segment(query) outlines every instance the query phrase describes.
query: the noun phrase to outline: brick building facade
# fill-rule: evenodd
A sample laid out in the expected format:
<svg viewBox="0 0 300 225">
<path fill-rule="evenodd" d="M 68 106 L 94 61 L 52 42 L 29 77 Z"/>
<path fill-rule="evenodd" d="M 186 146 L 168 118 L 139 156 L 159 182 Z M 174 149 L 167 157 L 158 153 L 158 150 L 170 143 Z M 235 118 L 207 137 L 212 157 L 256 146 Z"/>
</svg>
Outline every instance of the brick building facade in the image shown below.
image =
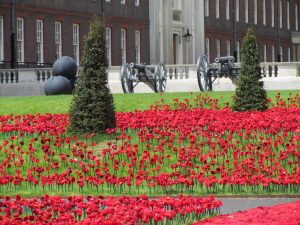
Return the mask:
<svg viewBox="0 0 300 225">
<path fill-rule="evenodd" d="M 292 38 L 293 32 L 298 32 L 298 23 L 299 19 L 298 15 L 300 3 L 300 0 L 236 0 L 236 29 L 234 29 L 234 0 L 204 0 L 205 22 L 205 36 L 206 52 L 210 57 L 211 62 L 217 55 L 225 56 L 226 55 L 233 55 L 236 50 L 238 61 L 240 60 L 240 51 L 242 46 L 242 42 L 248 28 L 251 27 L 256 35 L 258 51 L 262 62 L 283 61 L 285 62 L 297 60 L 297 47 L 292 42 Z M 236 33 L 236 44 L 234 47 L 234 33 Z"/>
<path fill-rule="evenodd" d="M 7 68 L 11 66 L 11 57 L 13 46 L 11 46 L 12 35 L 15 38 L 15 62 L 14 66 L 21 67 L 49 66 L 59 57 L 63 55 L 69 56 L 75 59 L 79 65 L 82 54 L 84 37 L 89 32 L 89 22 L 94 15 L 104 15 L 106 27 L 107 48 L 108 60 L 111 65 L 121 65 L 124 61 L 144 62 L 149 63 L 149 11 L 148 0 L 139 1 L 135 0 L 57 0 L 53 1 L 45 0 L 2 0 L 0 4 L 0 68 Z"/>
</svg>

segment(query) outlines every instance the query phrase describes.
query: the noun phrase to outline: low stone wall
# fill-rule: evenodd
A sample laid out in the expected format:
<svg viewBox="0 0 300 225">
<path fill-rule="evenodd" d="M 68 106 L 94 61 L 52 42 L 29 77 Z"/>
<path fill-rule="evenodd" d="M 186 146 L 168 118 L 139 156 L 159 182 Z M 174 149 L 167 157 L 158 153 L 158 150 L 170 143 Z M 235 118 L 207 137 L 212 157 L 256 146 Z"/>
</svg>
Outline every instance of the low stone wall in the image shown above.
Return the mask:
<svg viewBox="0 0 300 225">
<path fill-rule="evenodd" d="M 13 70 L 5 69 L 0 70 L 0 96 L 27 96 L 44 95 L 44 82 L 52 76 L 52 68 L 35 68 L 33 69 L 17 69 Z M 300 63 L 265 63 L 261 64 L 264 84 L 267 90 L 300 90 Z M 167 65 L 167 83 L 166 92 L 199 92 L 196 69 L 197 71 L 196 65 Z M 120 71 L 121 67 L 110 67 L 108 71 L 109 77 L 109 84 L 112 93 L 123 93 L 120 78 Z M 235 90 L 235 86 L 229 78 L 218 78 L 213 84 L 213 91 L 230 91 Z M 153 93 L 153 90 L 146 83 L 139 83 L 134 89 L 134 93 Z"/>
</svg>

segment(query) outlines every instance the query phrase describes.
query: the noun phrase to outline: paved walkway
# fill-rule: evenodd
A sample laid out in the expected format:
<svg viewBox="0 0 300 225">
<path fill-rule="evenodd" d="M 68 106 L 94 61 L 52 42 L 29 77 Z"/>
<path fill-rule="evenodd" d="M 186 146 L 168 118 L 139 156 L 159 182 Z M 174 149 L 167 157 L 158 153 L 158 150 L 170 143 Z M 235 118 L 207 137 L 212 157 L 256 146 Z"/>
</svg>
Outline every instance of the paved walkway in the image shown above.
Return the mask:
<svg viewBox="0 0 300 225">
<path fill-rule="evenodd" d="M 222 215 L 226 214 L 230 214 L 234 212 L 241 211 L 252 208 L 255 208 L 259 206 L 271 206 L 280 204 L 285 203 L 292 202 L 300 200 L 300 198 L 217 198 L 217 199 L 222 201 L 223 205 L 221 208 L 221 213 Z"/>
</svg>

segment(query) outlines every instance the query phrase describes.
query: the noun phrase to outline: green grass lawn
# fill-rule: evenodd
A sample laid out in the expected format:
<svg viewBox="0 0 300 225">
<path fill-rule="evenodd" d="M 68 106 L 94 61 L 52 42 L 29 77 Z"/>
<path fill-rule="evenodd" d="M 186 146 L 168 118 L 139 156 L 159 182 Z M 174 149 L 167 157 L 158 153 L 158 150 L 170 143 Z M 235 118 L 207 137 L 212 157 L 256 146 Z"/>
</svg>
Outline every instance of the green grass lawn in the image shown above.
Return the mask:
<svg viewBox="0 0 300 225">
<path fill-rule="evenodd" d="M 39 113 L 43 114 L 48 113 L 68 113 L 70 105 L 72 99 L 72 95 L 62 95 L 58 96 L 39 96 L 17 97 L 0 97 L 0 115 L 17 114 L 34 114 Z M 183 100 L 186 98 L 192 101 L 198 94 L 204 95 L 208 95 L 212 98 L 216 98 L 220 99 L 220 95 L 223 98 L 219 101 L 221 106 L 226 102 L 232 105 L 232 97 L 234 94 L 234 92 L 210 92 L 206 93 L 194 92 L 186 92 L 184 93 L 166 93 L 160 94 L 156 93 L 138 94 L 114 94 L 114 100 L 116 108 L 116 111 L 127 111 L 144 110 L 149 109 L 149 106 L 162 99 L 164 100 L 164 103 L 172 103 L 174 98 L 178 98 L 179 100 Z M 291 92 L 293 95 L 299 91 L 280 91 L 282 97 L 287 98 Z M 279 91 L 268 91 L 268 97 L 273 99 L 278 92 Z"/>
</svg>

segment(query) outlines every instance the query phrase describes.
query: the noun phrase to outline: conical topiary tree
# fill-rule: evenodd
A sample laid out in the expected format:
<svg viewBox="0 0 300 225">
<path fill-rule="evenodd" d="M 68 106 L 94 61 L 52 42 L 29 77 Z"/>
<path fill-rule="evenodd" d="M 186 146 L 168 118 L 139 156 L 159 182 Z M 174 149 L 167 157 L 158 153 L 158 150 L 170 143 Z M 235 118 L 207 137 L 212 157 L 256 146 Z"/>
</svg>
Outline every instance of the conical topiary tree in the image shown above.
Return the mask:
<svg viewBox="0 0 300 225">
<path fill-rule="evenodd" d="M 233 110 L 238 111 L 265 111 L 268 107 L 267 95 L 266 91 L 263 87 L 263 81 L 260 81 L 261 77 L 259 59 L 256 44 L 256 39 L 251 29 L 249 29 L 243 41 L 241 61 L 241 67 L 239 79 L 235 93 L 234 100 Z"/>
<path fill-rule="evenodd" d="M 90 27 L 90 31 L 84 41 L 84 49 L 82 61 L 83 70 L 78 79 L 73 94 L 73 99 L 70 110 L 70 123 L 69 128 L 71 132 L 78 133 L 83 133 L 102 132 L 109 128 L 115 128 L 115 109 L 112 95 L 108 86 L 108 78 L 107 69 L 108 67 L 106 55 L 105 30 L 102 20 L 97 17 L 92 20 Z"/>
</svg>

